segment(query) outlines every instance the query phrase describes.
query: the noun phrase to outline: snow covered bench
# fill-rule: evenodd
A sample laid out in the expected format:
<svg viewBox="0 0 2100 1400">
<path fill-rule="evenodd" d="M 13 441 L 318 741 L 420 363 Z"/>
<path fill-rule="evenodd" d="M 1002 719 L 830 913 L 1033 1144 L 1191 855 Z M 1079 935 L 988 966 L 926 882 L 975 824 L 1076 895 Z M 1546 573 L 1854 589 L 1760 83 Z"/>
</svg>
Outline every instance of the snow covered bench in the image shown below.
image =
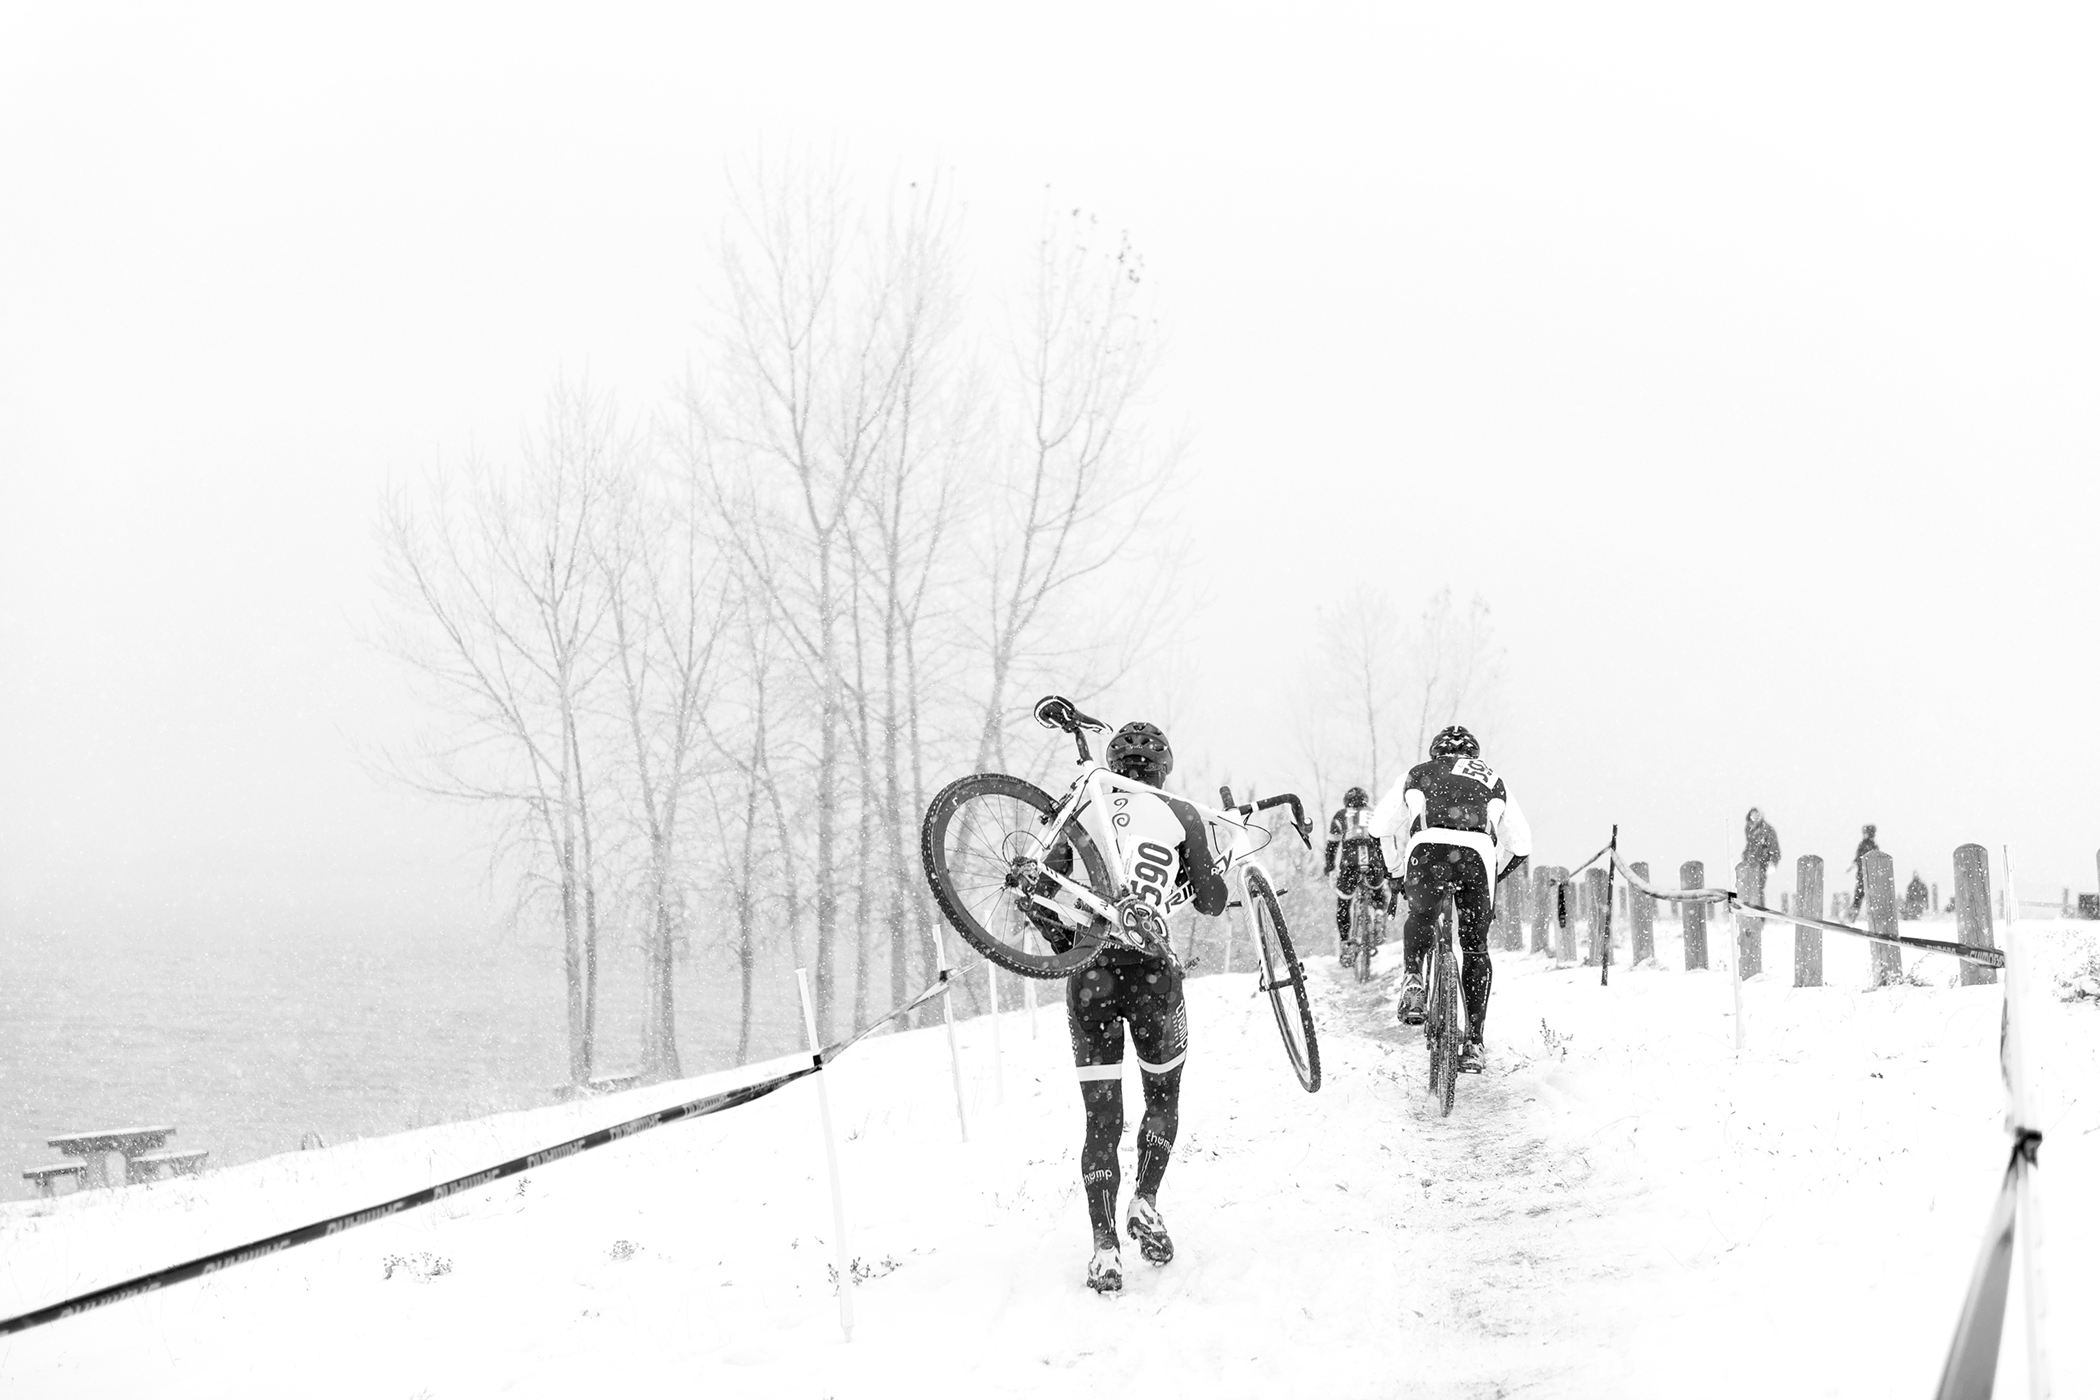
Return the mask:
<svg viewBox="0 0 2100 1400">
<path fill-rule="evenodd" d="M 127 1168 L 128 1185 L 174 1176 L 199 1174 L 208 1155 L 208 1150 L 173 1151 L 173 1150 L 145 1153 L 128 1159 Z"/>
<path fill-rule="evenodd" d="M 79 1162 L 39 1167 L 23 1171 L 21 1177 L 36 1184 L 39 1196 L 55 1196 L 57 1181 L 72 1178 L 76 1190 L 81 1189 L 84 1164 Z"/>
</svg>

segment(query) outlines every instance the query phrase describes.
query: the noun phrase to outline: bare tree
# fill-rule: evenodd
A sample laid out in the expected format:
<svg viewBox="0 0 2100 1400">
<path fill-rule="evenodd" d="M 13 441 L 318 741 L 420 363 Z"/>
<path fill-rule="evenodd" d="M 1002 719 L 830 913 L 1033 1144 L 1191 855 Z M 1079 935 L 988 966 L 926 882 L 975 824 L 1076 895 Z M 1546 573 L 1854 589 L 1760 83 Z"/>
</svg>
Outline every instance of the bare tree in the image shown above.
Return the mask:
<svg viewBox="0 0 2100 1400">
<path fill-rule="evenodd" d="M 909 336 L 899 337 L 893 300 L 899 295 L 893 269 L 879 260 L 856 266 L 852 257 L 860 248 L 851 200 L 838 171 L 793 166 L 776 170 L 760 165 L 736 192 L 736 217 L 721 249 L 729 289 L 717 359 L 721 396 L 689 403 L 737 453 L 753 527 L 728 534 L 748 570 L 769 582 L 781 631 L 801 660 L 818 713 L 814 787 L 817 1010 L 823 1026 L 833 1025 L 842 857 L 839 826 L 848 795 L 845 782 L 852 611 L 850 520 L 858 491 L 893 425 L 902 364 L 910 358 Z"/>
<path fill-rule="evenodd" d="M 1352 780 L 1366 777 L 1372 793 L 1382 792 L 1396 756 L 1393 734 L 1400 705 L 1402 636 L 1399 616 L 1386 592 L 1358 583 L 1336 605 L 1322 614 L 1318 634 L 1323 664 L 1320 674 L 1333 677 L 1335 699 L 1344 718 L 1340 729 L 1349 737 L 1339 747 L 1352 763 Z"/>
<path fill-rule="evenodd" d="M 1010 697 L 1025 668 L 1054 658 L 1047 640 L 1054 631 L 1066 631 L 1082 603 L 1081 590 L 1125 553 L 1147 520 L 1157 523 L 1156 506 L 1172 480 L 1170 455 L 1149 453 L 1131 415 L 1156 357 L 1156 337 L 1141 308 L 1142 263 L 1126 237 L 1100 248 L 1098 223 L 1076 212 L 1050 221 L 1038 245 L 1030 311 L 1013 351 L 1019 393 L 1006 428 L 1011 445 L 994 480 L 985 527 L 987 600 L 979 641 L 985 677 L 977 750 L 980 771 L 1002 760 Z M 1113 636 L 1106 612 L 1081 630 L 1090 638 Z"/>
<path fill-rule="evenodd" d="M 686 804 L 697 780 L 706 710 L 716 688 L 716 655 L 724 624 L 724 575 L 705 532 L 690 481 L 677 482 L 669 492 L 641 470 L 635 445 L 627 440 L 615 460 L 614 493 L 601 559 L 622 726 L 627 739 L 627 766 L 633 789 L 628 807 L 641 829 L 646 854 L 641 879 L 645 915 L 642 1073 L 653 1079 L 676 1078 L 681 1072 L 675 1034 L 674 939 L 692 903 L 681 892 L 680 841 Z"/>
<path fill-rule="evenodd" d="M 389 643 L 415 669 L 450 722 L 421 751 L 398 762 L 397 771 L 427 792 L 495 805 L 504 828 L 519 836 L 526 880 L 553 893 L 563 936 L 571 1081 L 580 1085 L 591 1077 L 596 1039 L 599 874 L 592 797 L 599 778 L 587 758 L 584 731 L 603 666 L 598 643 L 607 608 L 596 565 L 607 509 L 607 482 L 621 436 L 611 408 L 585 389 L 562 386 L 551 393 L 541 427 L 511 470 L 468 464 L 463 499 L 455 503 L 449 482 L 440 477 L 420 501 L 396 490 L 383 504 L 379 526 L 388 583 L 399 608 Z"/>
<path fill-rule="evenodd" d="M 1406 702 L 1414 733 L 1414 762 L 1426 757 L 1430 740 L 1437 730 L 1471 716 L 1473 727 L 1485 727 L 1484 718 L 1471 712 L 1492 705 L 1501 680 L 1503 652 L 1495 638 L 1491 611 L 1486 600 L 1477 593 L 1461 608 L 1447 585 L 1432 596 L 1404 643 Z"/>
</svg>

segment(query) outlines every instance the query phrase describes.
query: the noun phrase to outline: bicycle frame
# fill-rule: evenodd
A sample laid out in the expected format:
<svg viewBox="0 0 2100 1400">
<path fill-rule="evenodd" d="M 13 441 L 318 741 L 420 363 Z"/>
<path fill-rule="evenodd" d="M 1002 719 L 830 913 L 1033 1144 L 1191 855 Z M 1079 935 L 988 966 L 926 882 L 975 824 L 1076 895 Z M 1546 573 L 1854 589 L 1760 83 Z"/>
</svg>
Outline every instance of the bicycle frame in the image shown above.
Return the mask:
<svg viewBox="0 0 2100 1400">
<path fill-rule="evenodd" d="M 1082 771 L 1057 807 L 1042 821 L 1039 854 L 1054 848 L 1070 824 L 1077 823 L 1104 861 L 1115 900 L 1105 899 L 1085 885 L 1042 866 L 1040 874 L 1084 909 L 1106 922 L 1122 942 L 1121 908 L 1132 897 L 1146 897 L 1162 918 L 1188 902 L 1184 887 L 1161 896 L 1156 883 L 1133 880 L 1119 829 L 1125 820 L 1110 811 L 1116 793 L 1130 793 L 1184 803 L 1203 820 L 1216 874 L 1239 870 L 1241 902 L 1246 901 L 1247 870 L 1267 871 L 1254 856 L 1273 839 L 1274 833 L 1252 820 L 1259 811 L 1285 804 L 1292 808 L 1302 840 L 1307 827 L 1298 798 L 1290 793 L 1222 810 L 1118 775 L 1101 763 L 1082 758 Z M 1038 891 L 1028 897 L 1062 918 L 1071 911 Z"/>
</svg>

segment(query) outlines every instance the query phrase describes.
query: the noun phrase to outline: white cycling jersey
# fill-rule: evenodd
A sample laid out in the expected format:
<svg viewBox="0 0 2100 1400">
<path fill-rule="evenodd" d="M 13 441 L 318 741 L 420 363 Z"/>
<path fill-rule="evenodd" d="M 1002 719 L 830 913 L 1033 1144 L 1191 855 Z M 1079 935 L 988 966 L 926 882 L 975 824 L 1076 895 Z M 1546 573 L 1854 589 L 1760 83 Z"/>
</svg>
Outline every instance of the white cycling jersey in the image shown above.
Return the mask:
<svg viewBox="0 0 2100 1400">
<path fill-rule="evenodd" d="M 1511 862 L 1531 854 L 1531 835 L 1527 820 L 1500 775 L 1476 757 L 1433 759 L 1415 766 L 1379 803 L 1371 815 L 1371 831 L 1383 841 L 1391 868 L 1400 872 L 1415 846 L 1430 841 L 1475 850 L 1491 878 L 1500 880 L 1505 853 Z"/>
</svg>

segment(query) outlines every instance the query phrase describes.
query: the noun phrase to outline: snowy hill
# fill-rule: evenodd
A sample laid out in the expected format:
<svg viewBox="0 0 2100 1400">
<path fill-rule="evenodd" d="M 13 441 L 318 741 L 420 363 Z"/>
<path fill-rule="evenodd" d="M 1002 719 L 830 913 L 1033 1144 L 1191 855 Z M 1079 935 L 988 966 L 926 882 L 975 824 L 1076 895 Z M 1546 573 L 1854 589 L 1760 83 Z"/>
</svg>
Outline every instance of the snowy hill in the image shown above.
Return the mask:
<svg viewBox="0 0 2100 1400">
<path fill-rule="evenodd" d="M 1793 989 L 1771 976 L 1746 986 L 1748 1049 L 1735 1055 L 1725 975 L 1618 969 L 1605 989 L 1594 971 L 1499 954 L 1487 1074 L 1465 1080 L 1449 1120 L 1427 1112 L 1420 1035 L 1391 1024 L 1387 978 L 1363 990 L 1313 959 L 1327 1086 L 1308 1097 L 1287 1070 L 1267 1007 L 1245 975 L 1194 980 L 1180 1143 L 1160 1199 L 1180 1252 L 1165 1270 L 1135 1263 L 1126 1295 L 1105 1301 L 1080 1286 L 1088 1235 L 1076 1177 L 1081 1115 L 1059 1012 L 1003 1017 L 1003 1103 L 995 1096 L 988 1021 L 961 1027 L 972 1102 L 971 1141 L 960 1144 L 939 1030 L 865 1042 L 829 1072 L 861 1270 L 856 1339 L 842 1343 L 829 1284 L 830 1213 L 812 1081 L 696 1123 L 675 1125 L 328 1240 L 0 1341 L 0 1389 L 9 1395 L 552 1396 L 648 1384 L 651 1394 L 745 1395 L 1902 1396 L 1930 1394 L 2008 1149 L 1996 1060 L 1998 988 Z M 706 1090 L 686 1083 L 266 1160 L 201 1178 L 0 1208 L 0 1310 L 8 1314 L 173 1259 L 374 1200 Z M 2056 1393 L 2095 1394 L 2095 1222 L 2075 1186 L 2100 1179 L 2100 1009 L 2051 1001 L 2038 1005 Z M 2091 946 L 2077 926 L 2022 925 L 2056 968 Z M 1927 956 L 1913 967 L 1942 985 L 1952 964 Z M 2000 1375 L 2024 1370 L 2015 1332 Z M 1835 948 L 1829 976 L 1861 986 Z"/>
</svg>

